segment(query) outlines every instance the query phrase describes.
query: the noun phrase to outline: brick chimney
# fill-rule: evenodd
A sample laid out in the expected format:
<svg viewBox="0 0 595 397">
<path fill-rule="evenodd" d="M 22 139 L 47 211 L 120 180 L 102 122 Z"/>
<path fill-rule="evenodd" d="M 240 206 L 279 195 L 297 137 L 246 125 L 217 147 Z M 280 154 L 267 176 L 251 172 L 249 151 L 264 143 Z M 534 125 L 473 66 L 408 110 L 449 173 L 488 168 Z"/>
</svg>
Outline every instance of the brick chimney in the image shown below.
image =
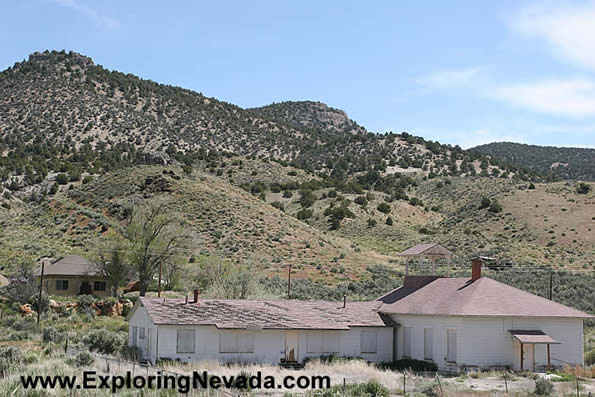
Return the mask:
<svg viewBox="0 0 595 397">
<path fill-rule="evenodd" d="M 192 303 L 197 304 L 199 303 L 199 290 L 195 289 L 193 292 L 194 295 L 194 299 Z"/>
<path fill-rule="evenodd" d="M 481 258 L 477 257 L 472 259 L 472 275 L 471 280 L 474 281 L 478 280 L 480 277 L 481 279 L 482 262 Z"/>
</svg>

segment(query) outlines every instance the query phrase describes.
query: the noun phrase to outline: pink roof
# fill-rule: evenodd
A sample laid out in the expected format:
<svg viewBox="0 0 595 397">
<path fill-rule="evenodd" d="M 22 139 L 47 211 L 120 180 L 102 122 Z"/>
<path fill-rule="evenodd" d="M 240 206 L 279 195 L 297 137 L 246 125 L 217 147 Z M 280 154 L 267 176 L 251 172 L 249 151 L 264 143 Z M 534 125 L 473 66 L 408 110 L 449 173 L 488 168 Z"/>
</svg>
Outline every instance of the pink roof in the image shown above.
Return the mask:
<svg viewBox="0 0 595 397">
<path fill-rule="evenodd" d="M 468 278 L 438 278 L 416 289 L 405 294 L 398 294 L 399 288 L 379 299 L 384 303 L 379 312 L 391 314 L 430 315 L 463 316 L 533 317 L 550 317 L 591 319 L 595 317 L 583 312 L 524 291 L 486 277 L 483 277 L 473 282 Z"/>
<path fill-rule="evenodd" d="M 383 302 L 347 302 L 345 309 L 342 302 L 285 300 L 273 301 L 247 300 L 199 299 L 198 304 L 192 303 L 185 304 L 185 299 L 170 299 L 141 297 L 140 300 L 155 324 L 190 325 L 213 325 L 219 328 L 240 329 L 252 328 L 259 329 L 321 329 L 346 330 L 357 325 L 363 327 L 369 326 L 378 327 L 392 326 L 388 318 L 377 311 Z"/>
</svg>

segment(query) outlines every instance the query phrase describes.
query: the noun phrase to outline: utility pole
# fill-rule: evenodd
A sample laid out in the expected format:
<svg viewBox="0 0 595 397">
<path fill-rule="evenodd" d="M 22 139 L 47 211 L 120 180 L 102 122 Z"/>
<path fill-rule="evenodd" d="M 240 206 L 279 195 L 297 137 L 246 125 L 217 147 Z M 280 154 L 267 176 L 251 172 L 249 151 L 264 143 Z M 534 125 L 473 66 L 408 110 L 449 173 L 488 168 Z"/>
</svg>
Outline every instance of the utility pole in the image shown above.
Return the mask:
<svg viewBox="0 0 595 397">
<path fill-rule="evenodd" d="M 550 271 L 550 276 L 549 293 L 549 299 L 552 300 L 553 300 L 553 272 Z"/>
<path fill-rule="evenodd" d="M 162 296 L 161 295 L 161 291 L 162 275 L 162 264 L 160 261 L 159 268 L 159 273 L 158 290 L 158 297 Z"/>
<path fill-rule="evenodd" d="M 37 324 L 39 327 L 40 321 L 40 317 L 42 306 L 42 290 L 43 286 L 44 270 L 45 263 L 42 259 L 42 263 L 40 279 L 39 294 L 37 312 Z"/>
<path fill-rule="evenodd" d="M 292 265 L 290 264 L 289 263 L 288 276 L 288 285 L 287 294 L 287 298 L 290 299 L 291 285 L 291 269 Z"/>
</svg>

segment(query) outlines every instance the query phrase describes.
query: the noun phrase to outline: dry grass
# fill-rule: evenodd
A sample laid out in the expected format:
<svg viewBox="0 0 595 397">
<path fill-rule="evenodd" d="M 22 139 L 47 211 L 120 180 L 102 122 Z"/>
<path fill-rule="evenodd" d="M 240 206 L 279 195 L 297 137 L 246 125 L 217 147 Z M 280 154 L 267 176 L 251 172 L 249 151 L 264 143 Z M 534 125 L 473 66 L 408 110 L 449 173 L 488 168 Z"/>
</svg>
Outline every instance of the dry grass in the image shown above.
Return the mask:
<svg viewBox="0 0 595 397">
<path fill-rule="evenodd" d="M 347 360 L 339 363 L 327 364 L 322 363 L 318 360 L 312 360 L 301 370 L 282 369 L 278 366 L 257 364 L 234 364 L 226 365 L 216 361 L 204 361 L 188 364 L 173 362 L 163 366 L 166 370 L 179 373 L 189 374 L 195 371 L 207 371 L 211 374 L 222 376 L 231 376 L 243 373 L 255 374 L 260 371 L 265 376 L 274 376 L 277 383 L 281 383 L 283 377 L 288 376 L 329 376 L 331 380 L 331 385 L 342 385 L 344 380 L 347 384 L 364 383 L 374 379 L 392 391 L 399 391 L 403 389 L 403 376 L 406 376 L 407 389 L 412 391 L 419 389 L 424 385 L 428 383 L 428 379 L 408 373 L 400 373 L 388 370 L 380 370 L 373 365 L 362 360 Z"/>
<path fill-rule="evenodd" d="M 564 374 L 584 378 L 595 379 L 595 365 L 590 366 L 588 367 L 584 367 L 579 365 L 575 366 L 565 365 L 561 371 Z"/>
</svg>

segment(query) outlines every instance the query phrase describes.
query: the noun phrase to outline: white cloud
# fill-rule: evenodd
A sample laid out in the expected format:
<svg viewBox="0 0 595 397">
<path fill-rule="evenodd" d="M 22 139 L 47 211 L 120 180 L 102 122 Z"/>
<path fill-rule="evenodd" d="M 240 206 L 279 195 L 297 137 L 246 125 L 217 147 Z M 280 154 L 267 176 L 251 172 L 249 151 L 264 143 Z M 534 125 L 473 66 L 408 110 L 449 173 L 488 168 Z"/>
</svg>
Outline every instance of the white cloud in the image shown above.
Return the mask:
<svg viewBox="0 0 595 397">
<path fill-rule="evenodd" d="M 479 68 L 465 68 L 463 69 L 438 71 L 425 76 L 421 77 L 416 80 L 416 83 L 427 88 L 440 89 L 462 86 L 472 82 L 478 74 L 480 70 Z"/>
<path fill-rule="evenodd" d="M 570 79 L 566 80 L 554 80 L 531 83 L 508 84 L 491 87 L 485 90 L 485 94 L 490 97 L 515 105 L 539 112 L 555 114 L 574 117 L 595 115 L 595 85 L 592 81 L 581 79 Z"/>
<path fill-rule="evenodd" d="M 595 69 L 595 3 L 591 3 L 587 6 L 581 7 L 549 7 L 537 6 L 523 9 L 512 22 L 513 28 L 519 32 L 528 36 L 536 37 L 546 42 L 558 57 L 571 62 L 577 65 L 591 69 Z"/>
<path fill-rule="evenodd" d="M 595 82 L 591 80 L 582 78 L 572 78 L 519 83 L 513 82 L 499 82 L 484 73 L 478 68 L 465 68 L 457 71 L 439 71 L 416 79 L 416 83 L 426 88 L 438 90 L 449 89 L 451 94 L 454 90 L 459 90 L 465 94 L 483 98 L 494 99 L 512 106 L 523 108 L 533 111 L 570 117 L 595 116 Z"/>
<path fill-rule="evenodd" d="M 103 15 L 97 10 L 80 3 L 79 1 L 75 0 L 54 0 L 59 4 L 64 7 L 72 9 L 80 13 L 85 15 L 96 22 L 99 25 L 111 29 L 116 28 L 120 25 L 118 20 L 114 18 L 107 16 Z"/>
</svg>

